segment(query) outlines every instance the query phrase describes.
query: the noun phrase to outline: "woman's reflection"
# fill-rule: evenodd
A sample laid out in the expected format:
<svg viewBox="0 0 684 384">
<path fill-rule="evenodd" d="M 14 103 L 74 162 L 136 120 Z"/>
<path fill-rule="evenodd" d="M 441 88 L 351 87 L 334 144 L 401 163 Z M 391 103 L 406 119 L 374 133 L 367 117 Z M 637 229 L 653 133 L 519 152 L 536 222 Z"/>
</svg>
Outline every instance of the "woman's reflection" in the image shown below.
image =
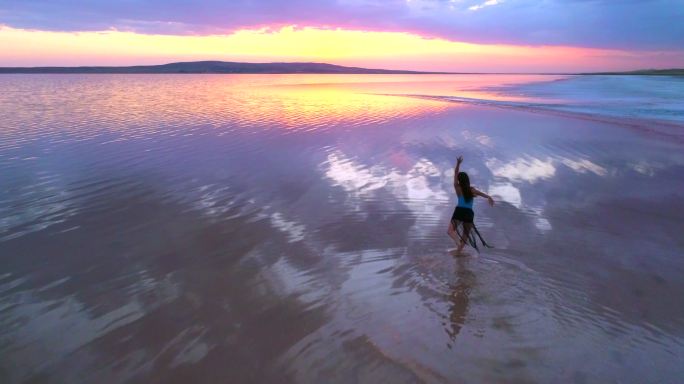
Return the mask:
<svg viewBox="0 0 684 384">
<path fill-rule="evenodd" d="M 448 297 L 450 303 L 449 312 L 450 322 L 444 327 L 452 342 L 454 342 L 462 327 L 465 321 L 466 315 L 468 309 L 470 292 L 475 283 L 475 274 L 467 268 L 469 261 L 464 258 L 457 258 L 456 271 L 455 271 L 457 278 L 456 282 L 450 286 L 450 291 Z"/>
</svg>

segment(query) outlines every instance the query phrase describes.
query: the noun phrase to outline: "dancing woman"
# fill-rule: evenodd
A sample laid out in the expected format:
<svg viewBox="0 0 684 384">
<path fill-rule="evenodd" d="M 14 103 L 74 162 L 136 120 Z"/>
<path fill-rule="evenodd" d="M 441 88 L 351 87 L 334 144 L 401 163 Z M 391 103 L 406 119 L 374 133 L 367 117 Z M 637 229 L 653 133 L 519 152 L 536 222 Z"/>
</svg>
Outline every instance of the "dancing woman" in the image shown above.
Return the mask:
<svg viewBox="0 0 684 384">
<path fill-rule="evenodd" d="M 459 155 L 454 174 L 454 186 L 455 192 L 458 198 L 458 203 L 452 215 L 447 234 L 457 243 L 457 254 L 462 251 L 471 234 L 473 228 L 483 244 L 488 247 L 489 246 L 482 238 L 473 223 L 474 215 L 473 207 L 474 197 L 478 196 L 486 198 L 491 207 L 495 204 L 492 197 L 478 190 L 470 185 L 470 180 L 466 172 L 460 172 L 460 166 L 463 161 L 463 157 Z M 477 248 L 475 239 L 474 238 L 469 240 L 473 247 Z M 459 233 L 458 228 L 461 223 L 463 228 L 462 233 Z"/>
</svg>

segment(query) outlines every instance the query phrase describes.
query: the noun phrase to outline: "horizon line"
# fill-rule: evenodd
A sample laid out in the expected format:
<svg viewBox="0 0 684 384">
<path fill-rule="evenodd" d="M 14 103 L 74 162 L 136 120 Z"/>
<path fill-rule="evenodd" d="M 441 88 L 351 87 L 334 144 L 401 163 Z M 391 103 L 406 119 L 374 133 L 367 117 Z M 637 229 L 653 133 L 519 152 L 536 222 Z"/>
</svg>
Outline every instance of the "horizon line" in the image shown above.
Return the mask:
<svg viewBox="0 0 684 384">
<path fill-rule="evenodd" d="M 198 64 L 202 63 L 264 65 L 274 64 L 287 65 L 321 65 L 335 67 L 342 69 L 368 71 L 376 71 L 380 73 L 356 73 L 360 74 L 394 74 L 430 74 L 467 75 L 580 75 L 603 74 L 628 74 L 636 72 L 684 71 L 684 68 L 643 68 L 631 70 L 610 70 L 586 72 L 509 72 L 499 72 L 443 71 L 429 71 L 410 69 L 391 69 L 350 66 L 314 61 L 284 61 L 250 62 L 215 60 L 198 60 L 196 61 L 177 61 L 158 64 L 107 65 L 85 65 L 63 66 L 58 65 L 26 66 L 0 66 L 0 71 L 6 70 L 7 72 L 0 72 L 0 74 L 18 73 L 22 72 L 9 72 L 13 70 L 17 71 L 26 70 L 36 71 L 61 69 L 66 70 L 95 69 L 151 68 L 182 64 Z M 149 74 L 267 74 L 265 73 L 253 73 L 245 72 L 241 73 L 221 72 L 182 72 L 156 73 L 150 72 Z M 267 72 L 271 74 L 346 74 L 344 73 L 298 72 Z M 52 74 L 79 74 L 79 72 L 65 72 L 63 73 L 49 73 Z M 88 74 L 118 74 L 116 73 L 94 72 Z M 33 74 L 40 74 L 39 71 Z"/>
</svg>

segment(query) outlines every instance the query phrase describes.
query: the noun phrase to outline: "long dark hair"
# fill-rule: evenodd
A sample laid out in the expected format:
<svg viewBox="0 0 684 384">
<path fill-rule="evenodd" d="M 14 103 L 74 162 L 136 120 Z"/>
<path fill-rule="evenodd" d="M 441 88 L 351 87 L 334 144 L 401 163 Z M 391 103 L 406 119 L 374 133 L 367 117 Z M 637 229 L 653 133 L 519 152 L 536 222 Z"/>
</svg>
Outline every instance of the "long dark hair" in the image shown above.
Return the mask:
<svg viewBox="0 0 684 384">
<path fill-rule="evenodd" d="M 464 172 L 459 172 L 457 176 L 458 183 L 461 188 L 463 196 L 465 201 L 468 202 L 472 201 L 474 196 L 473 195 L 468 175 Z"/>
</svg>

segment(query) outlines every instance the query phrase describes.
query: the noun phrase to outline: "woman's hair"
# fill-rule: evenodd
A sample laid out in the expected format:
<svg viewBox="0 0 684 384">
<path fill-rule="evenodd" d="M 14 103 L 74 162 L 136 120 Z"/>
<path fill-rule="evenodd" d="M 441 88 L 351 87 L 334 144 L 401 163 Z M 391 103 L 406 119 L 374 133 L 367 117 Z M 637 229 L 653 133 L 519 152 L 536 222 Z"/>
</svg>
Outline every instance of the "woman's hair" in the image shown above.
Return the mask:
<svg viewBox="0 0 684 384">
<path fill-rule="evenodd" d="M 460 188 L 461 186 L 462 193 L 466 202 L 468 202 L 473 200 L 473 195 L 468 175 L 464 172 L 459 172 L 457 176 L 457 178 Z"/>
</svg>

